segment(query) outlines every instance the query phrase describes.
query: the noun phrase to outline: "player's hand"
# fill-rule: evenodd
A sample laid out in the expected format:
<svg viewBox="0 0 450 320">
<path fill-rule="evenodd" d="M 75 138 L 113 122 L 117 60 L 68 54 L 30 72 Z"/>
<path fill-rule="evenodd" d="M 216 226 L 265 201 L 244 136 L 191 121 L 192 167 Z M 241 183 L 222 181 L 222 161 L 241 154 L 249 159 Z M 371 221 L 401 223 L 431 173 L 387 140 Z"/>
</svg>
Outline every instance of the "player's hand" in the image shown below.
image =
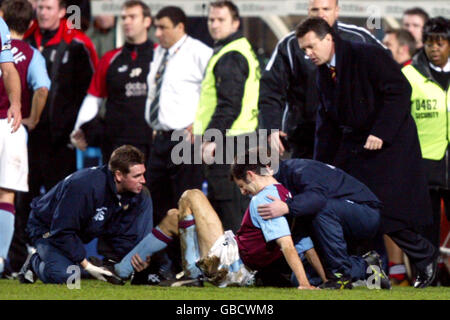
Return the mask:
<svg viewBox="0 0 450 320">
<path fill-rule="evenodd" d="M 203 160 L 206 164 L 210 164 L 214 163 L 214 158 L 215 154 L 216 144 L 215 142 L 204 142 L 202 146 L 202 156 Z"/>
<path fill-rule="evenodd" d="M 298 286 L 297 289 L 302 290 L 320 290 L 320 288 L 310 285 L 306 286 Z"/>
<path fill-rule="evenodd" d="M 285 215 L 285 214 L 289 213 L 289 209 L 286 203 L 275 197 L 268 195 L 267 198 L 274 201 L 270 203 L 258 206 L 257 210 L 261 217 L 266 220 L 269 219 Z"/>
<path fill-rule="evenodd" d="M 369 135 L 366 142 L 364 146 L 365 149 L 372 150 L 377 150 L 381 149 L 384 141 L 375 136 L 371 135 Z"/>
<path fill-rule="evenodd" d="M 11 119 L 13 119 L 12 126 L 11 124 L 12 128 L 11 134 L 12 133 L 16 132 L 19 128 L 21 124 L 22 120 L 21 110 L 21 106 L 13 105 L 11 105 L 7 112 L 7 121 L 8 125 L 11 121 Z"/>
<path fill-rule="evenodd" d="M 22 124 L 26 126 L 27 127 L 29 131 L 31 131 L 36 127 L 37 123 L 34 119 L 31 119 L 31 117 L 26 118 L 22 119 Z"/>
<path fill-rule="evenodd" d="M 269 135 L 268 140 L 270 146 L 272 150 L 274 150 L 278 151 L 279 155 L 281 156 L 284 154 L 285 150 L 285 148 L 282 142 L 281 141 L 280 137 L 285 137 L 288 135 L 282 131 L 276 131 Z"/>
<path fill-rule="evenodd" d="M 109 271 L 101 267 L 94 266 L 94 265 L 88 262 L 84 269 L 92 276 L 97 279 L 101 281 L 107 281 L 105 277 L 103 276 L 113 276 L 113 274 Z"/>
<path fill-rule="evenodd" d="M 85 137 L 84 132 L 80 129 L 79 129 L 72 131 L 72 133 L 70 134 L 70 138 L 72 145 L 81 150 L 81 151 L 85 151 L 88 145 L 86 140 Z"/>
<path fill-rule="evenodd" d="M 139 254 L 136 253 L 136 254 L 132 256 L 131 263 L 131 264 L 136 271 L 139 272 L 143 271 L 144 270 L 149 267 L 150 261 L 150 256 L 147 257 L 146 261 L 143 261 L 139 255 Z"/>
</svg>

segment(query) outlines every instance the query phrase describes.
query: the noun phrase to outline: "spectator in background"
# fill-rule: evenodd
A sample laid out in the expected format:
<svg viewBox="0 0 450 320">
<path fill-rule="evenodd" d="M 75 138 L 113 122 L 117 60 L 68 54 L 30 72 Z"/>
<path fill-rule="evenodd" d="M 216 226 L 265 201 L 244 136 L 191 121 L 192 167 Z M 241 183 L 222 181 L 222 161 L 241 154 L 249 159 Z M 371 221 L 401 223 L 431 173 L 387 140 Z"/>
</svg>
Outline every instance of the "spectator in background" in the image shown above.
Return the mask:
<svg viewBox="0 0 450 320">
<path fill-rule="evenodd" d="M 39 123 L 29 136 L 30 161 L 30 175 L 29 179 L 31 196 L 38 196 L 42 185 L 47 191 L 62 179 L 76 170 L 76 162 L 75 151 L 70 142 L 70 133 L 74 126 L 77 114 L 87 90 L 90 81 L 98 61 L 95 49 L 89 38 L 81 31 L 73 28 L 64 18 L 66 13 L 64 0 L 37 0 L 37 18 L 25 35 L 24 39 L 39 50 L 46 60 L 47 68 L 52 84 L 46 104 Z"/>
<path fill-rule="evenodd" d="M 408 30 L 400 29 L 396 30 L 387 30 L 383 42 L 387 48 L 391 51 L 394 59 L 403 68 L 411 64 L 412 60 L 412 57 L 416 51 L 416 46 L 415 39 Z M 403 252 L 388 235 L 384 235 L 385 245 L 388 256 L 389 277 L 393 286 L 408 286 L 409 284 L 407 277 L 406 267 L 404 263 Z"/>
<path fill-rule="evenodd" d="M 240 225 L 241 220 L 249 201 L 248 197 L 241 195 L 238 188 L 229 178 L 230 165 L 234 154 L 233 150 L 225 150 L 225 145 L 237 148 L 237 137 L 255 132 L 258 124 L 257 107 L 259 88 L 260 71 L 258 62 L 250 44 L 239 29 L 240 24 L 239 11 L 235 4 L 230 1 L 217 1 L 211 3 L 209 8 L 208 23 L 209 32 L 214 40 L 214 53 L 208 64 L 202 86 L 199 104 L 194 123 L 194 135 L 203 136 L 208 129 L 215 129 L 220 131 L 223 144 L 209 140 L 203 142 L 203 149 L 204 159 L 211 159 L 217 157 L 216 161 L 220 163 L 205 164 L 205 175 L 208 185 L 208 198 L 221 220 L 225 229 L 236 232 Z"/>
<path fill-rule="evenodd" d="M 26 0 L 5 0 L 1 6 L 1 13 L 11 32 L 11 49 L 17 70 L 18 70 L 21 82 L 22 123 L 30 132 L 35 128 L 39 120 L 47 99 L 48 91 L 50 87 L 50 80 L 47 73 L 45 60 L 39 51 L 22 40 L 23 36 L 32 20 L 33 14 L 33 10 L 31 4 Z M 28 184 L 26 180 L 28 176 L 28 167 L 26 141 L 26 134 L 18 134 L 14 136 L 21 139 L 12 141 L 11 144 L 6 147 L 8 152 L 15 150 L 20 150 L 20 155 L 24 165 L 21 169 L 21 176 L 25 181 L 22 187 L 16 189 L 16 209 L 14 234 L 9 256 L 11 271 L 19 271 L 20 267 L 25 261 L 27 254 L 27 237 L 25 232 L 25 228 L 28 217 L 28 209 L 23 207 L 22 199 L 27 195 L 22 193 L 28 191 Z M 0 84 L 0 101 L 1 105 L 9 104 L 3 83 L 2 81 Z M 1 170 L 12 170 L 12 168 L 3 167 Z"/>
<path fill-rule="evenodd" d="M 403 67 L 410 64 L 412 61 L 412 56 L 416 53 L 415 44 L 415 40 L 409 31 L 401 29 L 396 30 L 387 30 L 383 39 L 383 43 L 391 52 L 394 59 L 399 65 Z"/>
<path fill-rule="evenodd" d="M 203 177 L 201 164 L 193 164 L 193 144 L 191 148 L 191 163 L 174 164 L 172 157 L 172 150 L 180 141 L 172 141 L 171 137 L 173 133 L 183 136 L 185 140 L 191 140 L 192 126 L 199 101 L 202 80 L 209 60 L 212 54 L 212 49 L 186 34 L 186 15 L 180 8 L 168 6 L 161 9 L 156 16 L 155 24 L 156 30 L 155 36 L 159 39 L 159 45 L 155 51 L 155 55 L 148 78 L 149 91 L 146 108 L 146 120 L 153 129 L 153 143 L 149 166 L 149 185 L 154 203 L 155 213 L 155 223 L 159 223 L 169 209 L 176 207 L 178 200 L 186 189 L 201 189 Z"/>
<path fill-rule="evenodd" d="M 416 49 L 418 50 L 422 48 L 423 46 L 422 38 L 423 28 L 425 24 L 428 20 L 429 16 L 423 9 L 418 7 L 413 7 L 415 8 L 408 9 L 403 12 L 402 23 L 402 28 L 407 30 L 411 33 L 414 38 L 416 42 Z"/>
<path fill-rule="evenodd" d="M 146 82 L 151 62 L 153 58 L 153 42 L 148 39 L 148 31 L 152 22 L 150 8 L 140 0 L 131 0 L 124 3 L 121 14 L 126 41 L 123 47 L 109 51 L 102 58 L 95 72 L 79 113 L 71 136 L 72 142 L 77 148 L 83 150 L 89 145 L 100 145 L 103 159 L 106 163 L 114 149 L 124 144 L 130 144 L 140 149 L 148 160 L 150 152 L 151 140 L 151 130 L 144 119 L 145 104 L 148 91 Z M 106 100 L 104 120 L 96 117 L 105 98 Z"/>
<path fill-rule="evenodd" d="M 109 15 L 100 15 L 94 17 L 93 23 L 86 33 L 91 39 L 94 44 L 97 51 L 99 57 L 103 57 L 105 53 L 112 50 L 116 48 L 116 43 L 115 38 L 116 34 L 115 30 L 116 22 L 116 17 Z"/>
<path fill-rule="evenodd" d="M 411 112 L 417 126 L 424 166 L 426 170 L 433 211 L 433 227 L 426 232 L 434 246 L 439 248 L 440 238 L 441 200 L 444 200 L 447 217 L 450 218 L 450 189 L 448 149 L 450 130 L 450 92 L 449 88 L 450 76 L 450 21 L 442 17 L 437 17 L 429 20 L 425 25 L 423 31 L 424 48 L 413 59 L 412 64 L 402 70 L 412 85 L 411 106 Z"/>
</svg>

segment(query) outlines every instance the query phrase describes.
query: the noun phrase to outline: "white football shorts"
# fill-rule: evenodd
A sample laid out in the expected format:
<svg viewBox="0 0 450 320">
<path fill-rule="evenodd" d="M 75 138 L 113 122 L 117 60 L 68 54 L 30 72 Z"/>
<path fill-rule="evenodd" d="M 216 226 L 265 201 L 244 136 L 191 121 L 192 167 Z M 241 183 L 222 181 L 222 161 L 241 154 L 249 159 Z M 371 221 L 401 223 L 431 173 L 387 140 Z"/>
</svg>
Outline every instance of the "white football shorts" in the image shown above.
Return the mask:
<svg viewBox="0 0 450 320">
<path fill-rule="evenodd" d="M 27 132 L 22 124 L 15 133 L 11 133 L 11 125 L 12 121 L 8 124 L 6 119 L 0 119 L 0 188 L 8 189 L 18 191 L 28 192 L 28 164 L 27 141 Z"/>
<path fill-rule="evenodd" d="M 209 251 L 207 256 L 209 257 L 214 256 L 219 257 L 220 263 L 218 270 L 225 269 L 228 271 L 225 279 L 218 285 L 219 287 L 234 286 L 250 286 L 254 284 L 256 272 L 251 270 L 246 267 L 241 259 L 240 260 L 238 245 L 235 239 L 235 237 L 232 231 L 228 230 L 217 240 Z"/>
</svg>

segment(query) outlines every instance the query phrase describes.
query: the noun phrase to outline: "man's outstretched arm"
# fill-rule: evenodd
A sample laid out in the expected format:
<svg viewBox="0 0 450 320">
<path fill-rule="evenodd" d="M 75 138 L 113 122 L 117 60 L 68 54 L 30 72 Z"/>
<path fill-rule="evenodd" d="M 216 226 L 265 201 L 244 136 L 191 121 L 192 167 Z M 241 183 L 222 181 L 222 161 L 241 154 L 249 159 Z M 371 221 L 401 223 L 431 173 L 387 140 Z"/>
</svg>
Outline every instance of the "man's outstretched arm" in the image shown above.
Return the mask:
<svg viewBox="0 0 450 320">
<path fill-rule="evenodd" d="M 13 118 L 12 127 L 12 132 L 17 131 L 21 124 L 22 117 L 21 114 L 21 85 L 19 75 L 15 67 L 13 62 L 3 62 L 5 63 L 0 63 L 0 67 L 5 87 L 10 103 L 10 107 L 7 114 L 8 116 L 8 124 Z"/>
</svg>

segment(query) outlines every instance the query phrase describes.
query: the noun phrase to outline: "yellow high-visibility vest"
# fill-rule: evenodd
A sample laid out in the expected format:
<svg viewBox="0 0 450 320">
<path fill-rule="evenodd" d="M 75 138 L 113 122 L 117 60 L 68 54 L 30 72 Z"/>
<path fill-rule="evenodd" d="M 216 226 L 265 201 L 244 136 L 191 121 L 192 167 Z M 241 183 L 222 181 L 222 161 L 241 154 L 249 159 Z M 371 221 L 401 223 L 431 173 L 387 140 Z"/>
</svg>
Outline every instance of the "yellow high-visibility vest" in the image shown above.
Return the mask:
<svg viewBox="0 0 450 320">
<path fill-rule="evenodd" d="M 416 124 L 423 158 L 433 160 L 441 160 L 444 156 L 448 145 L 450 133 L 450 114 L 449 110 L 450 106 L 450 90 L 445 91 L 440 85 L 424 76 L 411 64 L 402 68 L 402 71 L 409 81 L 412 88 L 411 103 L 411 112 Z"/>
<path fill-rule="evenodd" d="M 216 81 L 213 71 L 218 60 L 225 54 L 231 51 L 236 51 L 242 54 L 246 58 L 249 68 L 249 74 L 245 83 L 244 94 L 242 100 L 242 106 L 240 114 L 226 133 L 227 136 L 234 136 L 252 132 L 257 129 L 258 121 L 258 109 L 259 87 L 260 73 L 259 64 L 249 42 L 244 38 L 240 38 L 227 44 L 218 52 L 212 56 L 208 64 L 202 84 L 200 97 L 192 132 L 196 135 L 203 135 L 211 120 L 217 106 L 217 100 Z"/>
</svg>

